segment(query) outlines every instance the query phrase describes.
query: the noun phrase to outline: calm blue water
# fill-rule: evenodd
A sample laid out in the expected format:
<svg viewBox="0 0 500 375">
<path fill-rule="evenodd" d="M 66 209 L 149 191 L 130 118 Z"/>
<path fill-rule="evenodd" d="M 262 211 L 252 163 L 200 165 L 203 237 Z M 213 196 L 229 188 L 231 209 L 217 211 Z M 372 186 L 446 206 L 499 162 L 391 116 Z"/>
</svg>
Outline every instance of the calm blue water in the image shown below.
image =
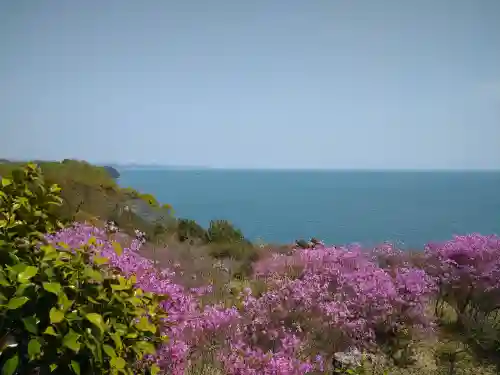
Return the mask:
<svg viewBox="0 0 500 375">
<path fill-rule="evenodd" d="M 121 170 L 120 184 L 153 194 L 163 203 L 172 203 L 177 216 L 191 218 L 206 226 L 210 219 L 228 219 L 243 230 L 244 234 L 251 239 L 260 238 L 267 242 L 289 243 L 299 238 L 318 237 L 328 243 L 342 244 L 356 242 L 369 245 L 387 240 L 402 242 L 405 247 L 420 247 L 427 242 L 445 240 L 456 234 L 479 232 L 483 234 L 500 233 L 500 172 L 375 172 L 299 171 L 157 170 Z"/>
</svg>

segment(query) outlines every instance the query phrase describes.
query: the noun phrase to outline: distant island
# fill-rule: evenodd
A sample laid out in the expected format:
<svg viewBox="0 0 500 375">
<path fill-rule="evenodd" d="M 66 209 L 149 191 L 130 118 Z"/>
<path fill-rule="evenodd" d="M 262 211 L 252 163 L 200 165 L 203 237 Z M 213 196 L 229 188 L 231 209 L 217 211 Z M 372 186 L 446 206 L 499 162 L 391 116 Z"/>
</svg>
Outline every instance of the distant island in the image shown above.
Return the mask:
<svg viewBox="0 0 500 375">
<path fill-rule="evenodd" d="M 119 174 L 118 170 L 111 166 L 103 166 L 103 167 L 108 173 L 112 178 L 116 179 L 120 177 L 120 172 Z"/>
</svg>

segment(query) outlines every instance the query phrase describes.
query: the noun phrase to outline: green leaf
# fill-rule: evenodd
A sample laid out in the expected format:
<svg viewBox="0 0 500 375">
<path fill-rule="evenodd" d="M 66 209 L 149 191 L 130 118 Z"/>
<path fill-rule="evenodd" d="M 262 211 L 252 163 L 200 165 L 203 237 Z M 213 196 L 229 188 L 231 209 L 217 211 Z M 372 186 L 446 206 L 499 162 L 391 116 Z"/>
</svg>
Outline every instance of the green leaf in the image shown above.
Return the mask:
<svg viewBox="0 0 500 375">
<path fill-rule="evenodd" d="M 93 280 L 101 282 L 103 281 L 103 277 L 102 273 L 89 267 L 86 267 L 84 271 L 84 275 L 88 278 Z"/>
<path fill-rule="evenodd" d="M 2 375 L 13 375 L 17 369 L 19 362 L 19 357 L 17 353 L 12 357 L 10 358 L 4 363 L 2 370 Z"/>
<path fill-rule="evenodd" d="M 6 187 L 12 184 L 12 180 L 7 178 L 2 178 L 1 181 L 2 187 Z"/>
<path fill-rule="evenodd" d="M 43 288 L 47 291 L 56 295 L 58 295 L 61 291 L 61 286 L 59 283 L 55 282 L 50 282 L 52 283 L 46 282 L 43 283 Z"/>
<path fill-rule="evenodd" d="M 129 288 L 131 287 L 125 284 L 112 284 L 111 287 L 113 291 L 119 291 L 131 289 Z"/>
<path fill-rule="evenodd" d="M 54 247 L 46 245 L 47 246 L 43 246 L 39 247 L 43 250 L 44 254 L 43 259 L 45 261 L 51 260 L 57 258 L 57 252 L 55 248 L 54 250 Z"/>
<path fill-rule="evenodd" d="M 28 344 L 28 354 L 31 360 L 32 359 L 36 358 L 37 355 L 41 353 L 41 345 L 37 338 L 34 338 L 30 340 Z"/>
<path fill-rule="evenodd" d="M 25 296 L 21 296 L 23 297 L 17 297 L 10 299 L 7 305 L 7 309 L 12 310 L 18 309 L 18 308 L 22 307 L 25 303 L 29 301 L 29 298 Z"/>
<path fill-rule="evenodd" d="M 52 326 L 48 326 L 44 332 L 42 333 L 54 336 L 57 336 L 57 334 Z"/>
<path fill-rule="evenodd" d="M 135 324 L 135 327 L 141 331 L 145 332 L 148 331 L 152 333 L 155 333 L 156 331 L 156 326 L 150 323 L 147 317 L 141 317 L 139 321 Z"/>
<path fill-rule="evenodd" d="M 60 292 L 58 295 L 58 300 L 59 308 L 63 311 L 65 312 L 71 308 L 74 302 L 75 301 L 70 300 L 64 292 Z"/>
<path fill-rule="evenodd" d="M 50 187 L 50 192 L 52 193 L 56 193 L 61 191 L 61 188 L 56 184 L 52 184 Z"/>
<path fill-rule="evenodd" d="M 0 270 L 0 285 L 3 286 L 10 286 L 10 283 L 3 272 L 3 270 Z"/>
<path fill-rule="evenodd" d="M 113 340 L 115 345 L 118 350 L 121 350 L 123 346 L 123 344 L 121 340 L 120 335 L 120 334 L 116 332 L 114 333 L 110 333 L 110 335 Z"/>
<path fill-rule="evenodd" d="M 109 260 L 107 258 L 99 256 L 94 256 L 93 258 L 93 262 L 98 265 L 102 265 L 108 263 Z"/>
<path fill-rule="evenodd" d="M 25 283 L 23 284 L 19 284 L 17 289 L 15 293 L 15 296 L 20 297 L 24 295 L 26 290 L 34 287 L 34 284 L 30 283 Z"/>
<path fill-rule="evenodd" d="M 121 246 L 118 242 L 113 242 L 112 245 L 116 254 L 119 256 L 121 256 L 123 252 L 123 250 Z"/>
<path fill-rule="evenodd" d="M 124 359 L 120 357 L 113 357 L 115 358 L 111 358 L 110 362 L 111 366 L 120 370 L 124 369 L 126 365 L 126 363 Z"/>
<path fill-rule="evenodd" d="M 140 298 L 136 297 L 131 297 L 127 299 L 127 303 L 128 302 L 137 307 L 138 306 L 142 304 L 143 302 Z"/>
<path fill-rule="evenodd" d="M 69 245 L 65 242 L 63 241 L 59 241 L 58 243 L 57 241 L 57 246 L 63 249 L 67 250 L 69 249 Z M 51 247 L 55 250 L 52 246 L 49 245 L 49 247 Z"/>
<path fill-rule="evenodd" d="M 70 332 L 64 336 L 62 344 L 76 353 L 80 350 L 80 344 L 78 341 L 81 335 L 72 330 L 70 330 Z"/>
<path fill-rule="evenodd" d="M 112 358 L 116 357 L 116 353 L 114 349 L 109 345 L 105 344 L 104 346 L 103 344 L 103 349 L 106 354 L 110 357 Z"/>
<path fill-rule="evenodd" d="M 53 372 L 56 368 L 57 370 L 58 365 L 56 364 L 51 364 L 49 367 L 51 372 Z"/>
<path fill-rule="evenodd" d="M 159 374 L 160 370 L 159 366 L 155 364 L 153 364 L 150 369 L 151 375 L 155 375 Z"/>
<path fill-rule="evenodd" d="M 80 364 L 77 362 L 73 360 L 71 362 L 71 367 L 73 371 L 76 375 L 80 375 Z"/>
<path fill-rule="evenodd" d="M 94 304 L 100 304 L 100 302 L 99 302 L 90 296 L 89 297 L 88 295 L 87 300 Z"/>
<path fill-rule="evenodd" d="M 38 332 L 38 325 L 37 327 L 38 322 L 36 318 L 34 316 L 30 316 L 22 319 L 25 329 L 29 332 L 33 334 L 37 334 Z"/>
<path fill-rule="evenodd" d="M 24 271 L 28 266 L 27 264 L 23 263 L 18 263 L 9 268 L 14 271 L 16 275 Z"/>
<path fill-rule="evenodd" d="M 154 354 L 156 351 L 155 347 L 152 343 L 145 341 L 138 341 L 135 343 L 135 347 L 144 353 L 149 354 Z"/>
<path fill-rule="evenodd" d="M 96 326 L 102 331 L 100 332 L 104 332 L 105 328 L 105 325 L 103 319 L 101 315 L 96 313 L 90 313 L 85 315 L 86 319 Z"/>
<path fill-rule="evenodd" d="M 64 313 L 60 311 L 54 307 L 52 307 L 49 313 L 50 321 L 52 323 L 57 323 L 61 322 L 64 318 Z"/>
<path fill-rule="evenodd" d="M 29 266 L 25 268 L 24 271 L 18 274 L 18 281 L 21 283 L 26 283 L 33 277 L 38 273 L 38 269 L 36 267 L 32 266 Z"/>
</svg>

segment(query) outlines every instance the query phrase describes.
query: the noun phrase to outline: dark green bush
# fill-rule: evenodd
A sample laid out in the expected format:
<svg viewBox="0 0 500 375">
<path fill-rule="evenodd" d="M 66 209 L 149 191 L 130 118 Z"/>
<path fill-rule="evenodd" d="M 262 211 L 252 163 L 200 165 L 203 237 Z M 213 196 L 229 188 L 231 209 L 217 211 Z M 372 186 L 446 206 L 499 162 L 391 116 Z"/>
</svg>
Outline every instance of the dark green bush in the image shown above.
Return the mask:
<svg viewBox="0 0 500 375">
<path fill-rule="evenodd" d="M 196 221 L 188 219 L 179 219 L 177 223 L 177 234 L 179 241 L 184 242 L 188 240 L 206 240 L 207 234 L 204 228 L 199 225 Z"/>
<path fill-rule="evenodd" d="M 60 225 L 50 208 L 61 204 L 58 186 L 46 186 L 39 170 L 35 165 L 28 165 L 22 170 L 15 171 L 11 178 L 2 178 L 0 192 L 0 363 L 3 375 L 22 374 L 121 374 L 154 373 L 158 372 L 157 366 L 134 367 L 148 354 L 154 353 L 157 347 L 165 339 L 158 330 L 159 320 L 165 317 L 158 304 L 163 297 L 150 294 L 134 288 L 134 278 L 128 279 L 105 267 L 106 259 L 96 256 L 91 263 L 92 252 L 87 248 L 69 249 L 62 244 L 58 249 L 44 242 L 44 234 L 58 229 Z M 122 251 L 117 244 L 116 251 Z"/>
<path fill-rule="evenodd" d="M 310 248 L 310 246 L 309 242 L 303 239 L 301 239 L 296 241 L 296 246 L 301 249 L 306 249 Z"/>
<path fill-rule="evenodd" d="M 245 238 L 241 231 L 233 226 L 229 221 L 225 220 L 212 220 L 207 231 L 208 242 L 213 243 L 224 243 L 247 242 Z"/>
<path fill-rule="evenodd" d="M 121 188 L 121 192 L 129 198 L 134 199 L 139 198 L 140 194 L 139 192 L 132 188 L 128 187 L 124 188 Z"/>
</svg>

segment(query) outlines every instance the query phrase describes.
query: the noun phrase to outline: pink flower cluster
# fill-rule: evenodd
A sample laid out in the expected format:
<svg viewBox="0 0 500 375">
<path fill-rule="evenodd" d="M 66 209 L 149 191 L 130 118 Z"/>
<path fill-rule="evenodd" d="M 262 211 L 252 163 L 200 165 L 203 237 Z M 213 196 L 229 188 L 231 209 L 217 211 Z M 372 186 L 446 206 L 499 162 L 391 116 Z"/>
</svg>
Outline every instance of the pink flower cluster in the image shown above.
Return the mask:
<svg viewBox="0 0 500 375">
<path fill-rule="evenodd" d="M 466 283 L 472 286 L 479 287 L 485 289 L 500 288 L 500 237 L 495 235 L 487 236 L 483 236 L 479 234 L 470 234 L 462 236 L 456 236 L 450 241 L 442 243 L 434 243 L 427 246 L 425 252 L 429 263 L 428 272 L 439 278 L 443 282 L 449 284 Z"/>
<path fill-rule="evenodd" d="M 163 307 L 168 313 L 168 323 L 163 327 L 165 334 L 169 336 L 169 341 L 157 354 L 157 362 L 168 374 L 179 375 L 184 374 L 191 354 L 198 346 L 202 346 L 207 338 L 229 328 L 234 321 L 240 316 L 235 308 L 226 309 L 218 305 L 201 307 L 198 298 L 203 293 L 202 289 L 189 290 L 171 281 L 174 272 L 169 270 L 157 271 L 151 261 L 138 254 L 142 241 L 134 238 L 128 247 L 124 248 L 121 255 L 117 255 L 105 231 L 89 225 L 77 223 L 60 231 L 54 235 L 48 237 L 48 241 L 56 245 L 61 242 L 68 244 L 70 248 L 80 247 L 88 243 L 91 238 L 95 238 L 95 243 L 92 247 L 96 253 L 109 259 L 108 264 L 118 269 L 125 275 L 136 275 L 138 287 L 146 291 L 169 295 L 169 299 L 163 303 Z"/>
<path fill-rule="evenodd" d="M 425 311 L 436 290 L 435 285 L 459 283 L 470 280 L 497 289 L 500 278 L 500 238 L 475 235 L 460 237 L 442 245 L 430 245 L 426 251 L 429 269 L 424 270 L 412 266 L 407 256 L 387 243 L 370 252 L 363 251 L 359 246 L 341 247 L 319 247 L 315 249 L 297 249 L 288 255 L 274 255 L 255 264 L 255 280 L 265 281 L 266 289 L 258 296 L 249 288 L 244 289 L 236 306 L 225 308 L 222 304 L 202 305 L 200 296 L 210 292 L 210 286 L 190 290 L 171 281 L 176 272 L 169 270 L 157 271 L 151 261 L 139 256 L 140 241 L 134 239 L 119 257 L 116 253 L 105 231 L 84 224 L 76 224 L 48 238 L 54 243 L 65 242 L 71 247 L 85 245 L 91 237 L 96 238 L 95 251 L 108 258 L 111 265 L 127 275 L 136 274 L 137 286 L 145 290 L 168 295 L 170 299 L 162 304 L 169 316 L 167 325 L 163 329 L 171 339 L 157 354 L 157 362 L 167 374 L 182 374 L 198 354 L 210 346 L 216 348 L 215 357 L 228 375 L 301 375 L 313 370 L 324 370 L 335 353 L 353 346 L 370 351 L 381 334 L 403 327 L 415 334 L 417 327 L 426 329 L 432 323 Z"/>
<path fill-rule="evenodd" d="M 439 302 L 446 301 L 451 304 L 462 319 L 465 312 L 480 311 L 487 316 L 498 311 L 500 304 L 500 237 L 495 235 L 485 236 L 478 234 L 470 234 L 462 236 L 455 236 L 452 240 L 442 243 L 429 244 L 425 249 L 426 261 L 426 270 L 435 280 L 439 288 L 437 299 L 436 312 L 438 311 Z"/>
<path fill-rule="evenodd" d="M 321 331 L 331 337 L 339 337 L 343 339 L 331 344 L 330 350 L 343 350 L 352 345 L 369 349 L 377 337 L 377 332 L 382 325 L 386 328 L 403 324 L 425 326 L 431 323 L 425 313 L 425 307 L 434 290 L 433 283 L 424 271 L 410 267 L 404 262 L 400 268 L 383 269 L 357 246 L 347 247 L 296 250 L 292 256 L 275 256 L 271 262 L 268 260 L 256 267 L 260 277 L 265 277 L 268 284 L 272 286 L 268 292 L 247 307 L 254 309 L 259 318 L 253 320 L 254 324 L 258 323 L 267 329 L 278 321 L 284 321 L 292 310 L 295 316 L 295 324 L 299 318 L 307 325 L 307 330 L 302 329 L 300 336 L 311 342 Z M 336 348 L 332 345 L 342 346 Z M 291 274 L 288 278 L 287 271 Z"/>
</svg>

